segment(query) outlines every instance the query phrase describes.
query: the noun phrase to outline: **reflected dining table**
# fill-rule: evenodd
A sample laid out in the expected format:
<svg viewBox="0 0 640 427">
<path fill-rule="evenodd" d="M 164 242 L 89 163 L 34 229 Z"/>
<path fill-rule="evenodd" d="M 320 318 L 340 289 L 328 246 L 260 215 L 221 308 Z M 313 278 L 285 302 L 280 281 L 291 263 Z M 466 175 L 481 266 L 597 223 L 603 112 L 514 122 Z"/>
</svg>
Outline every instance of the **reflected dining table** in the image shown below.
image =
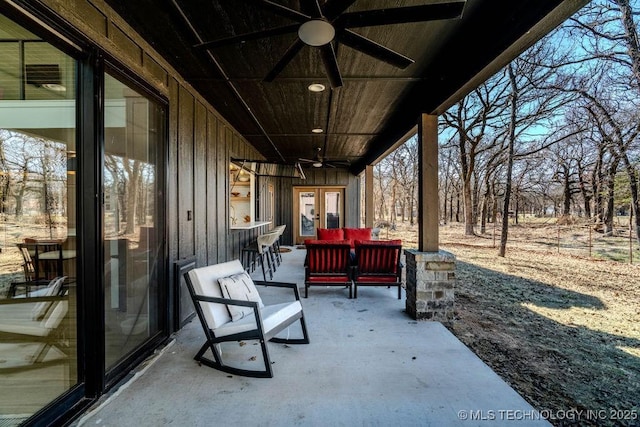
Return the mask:
<svg viewBox="0 0 640 427">
<path fill-rule="evenodd" d="M 58 249 L 41 253 L 38 254 L 38 261 L 48 263 L 55 263 L 55 270 L 57 276 L 64 276 L 63 261 L 77 258 L 76 257 L 76 249 L 64 249 L 60 248 Z"/>
</svg>

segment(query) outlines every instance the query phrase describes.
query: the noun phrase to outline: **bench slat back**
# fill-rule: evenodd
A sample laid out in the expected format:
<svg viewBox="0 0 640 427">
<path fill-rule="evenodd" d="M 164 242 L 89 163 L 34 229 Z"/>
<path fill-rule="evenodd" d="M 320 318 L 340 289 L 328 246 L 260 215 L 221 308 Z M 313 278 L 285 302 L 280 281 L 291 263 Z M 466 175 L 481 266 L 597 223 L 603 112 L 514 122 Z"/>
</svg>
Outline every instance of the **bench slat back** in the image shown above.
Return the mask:
<svg viewBox="0 0 640 427">
<path fill-rule="evenodd" d="M 218 281 L 219 278 L 227 277 L 236 274 L 241 273 L 245 270 L 239 260 L 231 261 L 214 265 L 196 268 L 188 272 L 193 287 L 196 294 L 211 297 L 223 297 Z M 210 329 L 214 329 L 232 320 L 226 305 L 213 303 L 199 302 L 205 318 Z"/>
</svg>

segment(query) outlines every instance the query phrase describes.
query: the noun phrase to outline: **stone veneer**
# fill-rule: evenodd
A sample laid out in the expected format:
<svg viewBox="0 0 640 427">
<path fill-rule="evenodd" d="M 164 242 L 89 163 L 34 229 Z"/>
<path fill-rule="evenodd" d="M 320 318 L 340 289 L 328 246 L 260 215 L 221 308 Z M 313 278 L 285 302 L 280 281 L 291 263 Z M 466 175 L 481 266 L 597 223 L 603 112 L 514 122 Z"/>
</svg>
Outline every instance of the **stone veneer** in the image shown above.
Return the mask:
<svg viewBox="0 0 640 427">
<path fill-rule="evenodd" d="M 429 320 L 450 323 L 454 320 L 455 265 L 456 259 L 454 255 L 446 251 L 432 252 L 422 252 L 408 248 L 405 252 L 406 260 L 406 312 L 413 318 L 417 320 Z"/>
</svg>

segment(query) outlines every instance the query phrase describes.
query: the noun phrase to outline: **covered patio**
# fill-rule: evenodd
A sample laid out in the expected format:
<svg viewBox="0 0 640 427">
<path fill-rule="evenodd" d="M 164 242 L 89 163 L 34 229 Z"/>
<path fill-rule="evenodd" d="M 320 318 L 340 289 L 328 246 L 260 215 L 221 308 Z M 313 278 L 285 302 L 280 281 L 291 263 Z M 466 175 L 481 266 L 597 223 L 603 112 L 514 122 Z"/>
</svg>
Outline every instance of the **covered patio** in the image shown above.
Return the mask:
<svg viewBox="0 0 640 427">
<path fill-rule="evenodd" d="M 197 318 L 174 335 L 172 341 L 117 389 L 104 397 L 76 425 L 209 425 L 221 423 L 225 425 L 487 425 L 492 424 L 549 425 L 534 409 L 440 323 L 414 321 L 404 312 L 404 301 L 396 299 L 395 289 L 371 287 L 362 290 L 357 299 L 348 299 L 348 290 L 334 287 L 314 287 L 303 303 L 311 344 L 299 346 L 270 343 L 269 348 L 274 367 L 274 379 L 258 379 L 234 376 L 197 364 L 192 358 L 205 338 Z M 302 289 L 304 280 L 303 260 L 306 250 L 294 248 L 283 256 L 283 262 L 273 279 L 294 282 Z M 247 342 L 245 346 L 230 343 L 224 350 L 225 357 L 246 365 L 260 363 L 250 359 L 254 356 L 260 358 L 259 347 Z M 277 295 L 278 289 L 261 287 L 259 291 L 267 303 Z M 292 327 L 291 336 L 299 331 Z"/>
</svg>

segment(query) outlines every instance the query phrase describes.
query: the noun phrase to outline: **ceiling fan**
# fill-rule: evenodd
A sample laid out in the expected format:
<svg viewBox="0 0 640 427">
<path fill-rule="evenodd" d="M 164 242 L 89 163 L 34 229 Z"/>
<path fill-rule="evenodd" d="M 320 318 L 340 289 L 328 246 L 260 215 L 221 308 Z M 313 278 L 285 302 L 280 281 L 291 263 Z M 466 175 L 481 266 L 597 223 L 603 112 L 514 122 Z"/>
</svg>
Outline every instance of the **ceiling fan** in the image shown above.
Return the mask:
<svg viewBox="0 0 640 427">
<path fill-rule="evenodd" d="M 342 167 L 348 167 L 351 163 L 347 161 L 329 161 L 321 156 L 320 153 L 323 149 L 319 147 L 315 147 L 315 154 L 312 159 L 300 158 L 298 160 L 299 163 L 306 164 L 311 166 L 315 168 L 329 167 L 333 168 Z"/>
<path fill-rule="evenodd" d="M 343 82 L 336 56 L 334 43 L 340 42 L 358 51 L 402 69 L 413 63 L 412 59 L 352 31 L 351 28 L 366 27 L 459 18 L 462 14 L 466 0 L 462 0 L 413 6 L 400 7 L 344 13 L 357 0 L 328 0 L 321 5 L 319 0 L 300 0 L 301 12 L 268 0 L 245 0 L 283 17 L 296 21 L 296 24 L 243 34 L 197 44 L 195 47 L 208 49 L 279 35 L 297 32 L 298 37 L 265 77 L 263 81 L 272 82 L 305 45 L 319 49 L 324 67 L 332 88 L 342 87 Z"/>
</svg>

